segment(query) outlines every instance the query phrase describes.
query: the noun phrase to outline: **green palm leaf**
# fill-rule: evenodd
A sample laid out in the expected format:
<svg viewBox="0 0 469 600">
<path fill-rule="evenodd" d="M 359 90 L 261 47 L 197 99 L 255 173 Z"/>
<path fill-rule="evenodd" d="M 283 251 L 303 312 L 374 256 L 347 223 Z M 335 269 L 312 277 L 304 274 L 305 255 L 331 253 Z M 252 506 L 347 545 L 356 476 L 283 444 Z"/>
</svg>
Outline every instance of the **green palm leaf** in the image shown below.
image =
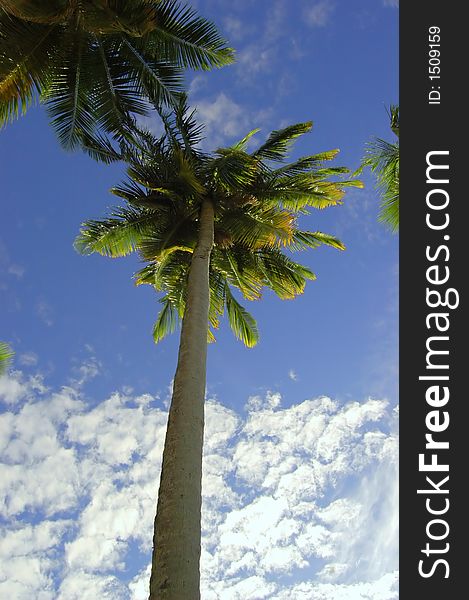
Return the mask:
<svg viewBox="0 0 469 600">
<path fill-rule="evenodd" d="M 173 333 L 176 328 L 178 320 L 177 316 L 177 312 L 174 308 L 169 298 L 163 297 L 160 301 L 163 305 L 163 307 L 159 313 L 153 329 L 153 336 L 155 343 L 157 343 L 166 337 L 168 334 Z"/>
<path fill-rule="evenodd" d="M 232 294 L 227 284 L 225 290 L 226 304 L 226 308 L 230 326 L 235 336 L 239 339 L 248 347 L 253 347 L 258 343 L 259 337 L 256 321 L 237 301 Z"/>
<path fill-rule="evenodd" d="M 322 245 L 327 245 L 335 248 L 339 250 L 345 250 L 345 246 L 338 238 L 321 232 L 313 232 L 297 230 L 293 233 L 293 243 L 289 246 L 291 250 L 304 250 L 310 248 L 316 248 Z"/>
<path fill-rule="evenodd" d="M 37 92 L 47 86 L 49 79 L 49 67 L 54 55 L 51 49 L 61 43 L 62 33 L 57 27 L 25 22 L 10 15 L 0 10 L 0 127 L 18 117 L 20 113 L 24 114 L 29 106 L 34 102 Z"/>
<path fill-rule="evenodd" d="M 221 67 L 232 63 L 234 59 L 234 51 L 226 46 L 226 42 L 219 35 L 214 25 L 206 20 L 197 16 L 195 11 L 172 0 L 162 0 L 155 6 L 156 26 L 155 32 L 150 35 L 147 44 L 149 52 L 158 55 L 162 54 L 172 61 L 185 67 L 208 70 L 213 67 Z"/>
<path fill-rule="evenodd" d="M 394 233 L 398 233 L 399 227 L 399 142 L 391 143 L 382 139 L 376 138 L 367 144 L 365 155 L 359 168 L 357 174 L 361 173 L 365 167 L 369 167 L 376 176 L 377 188 L 381 197 L 380 210 L 378 220 L 384 223 Z M 399 138 L 399 106 L 391 106 L 389 111 L 390 123 L 390 127 L 394 134 Z"/>
<path fill-rule="evenodd" d="M 10 349 L 9 345 L 3 342 L 0 342 L 0 376 L 4 374 L 8 368 L 11 362 L 11 359 L 15 353 Z"/>
<path fill-rule="evenodd" d="M 76 250 L 82 254 L 89 254 L 96 252 L 104 256 L 115 257 L 128 255 L 139 247 L 145 234 L 151 233 L 155 218 L 153 212 L 144 212 L 133 209 L 119 209 L 112 215 L 116 217 L 101 221 L 89 221 L 85 222 L 74 244 Z"/>
<path fill-rule="evenodd" d="M 231 146 L 231 149 L 237 151 L 246 151 L 246 149 L 248 142 L 251 138 L 252 137 L 260 131 L 260 130 L 261 129 L 257 128 L 252 130 L 245 136 L 240 140 Z"/>
<path fill-rule="evenodd" d="M 255 157 L 268 160 L 277 161 L 284 161 L 293 140 L 303 134 L 311 130 L 312 126 L 312 122 L 306 122 L 292 125 L 280 130 L 273 131 L 269 136 L 266 142 L 259 147 L 253 154 Z"/>
</svg>

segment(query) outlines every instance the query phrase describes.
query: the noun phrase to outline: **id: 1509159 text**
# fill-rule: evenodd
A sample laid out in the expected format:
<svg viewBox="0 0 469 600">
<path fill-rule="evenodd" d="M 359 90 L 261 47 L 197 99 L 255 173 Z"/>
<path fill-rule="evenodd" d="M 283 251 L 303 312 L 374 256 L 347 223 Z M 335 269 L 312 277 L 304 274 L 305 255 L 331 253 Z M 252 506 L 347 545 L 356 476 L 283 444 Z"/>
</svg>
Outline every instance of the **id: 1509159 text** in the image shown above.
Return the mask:
<svg viewBox="0 0 469 600">
<path fill-rule="evenodd" d="M 428 30 L 428 75 L 431 85 L 428 95 L 428 103 L 432 105 L 439 105 L 441 101 L 441 90 L 439 85 L 441 77 L 440 54 L 441 56 L 440 43 L 441 38 L 440 33 L 440 28 L 437 26 L 430 26 Z"/>
</svg>

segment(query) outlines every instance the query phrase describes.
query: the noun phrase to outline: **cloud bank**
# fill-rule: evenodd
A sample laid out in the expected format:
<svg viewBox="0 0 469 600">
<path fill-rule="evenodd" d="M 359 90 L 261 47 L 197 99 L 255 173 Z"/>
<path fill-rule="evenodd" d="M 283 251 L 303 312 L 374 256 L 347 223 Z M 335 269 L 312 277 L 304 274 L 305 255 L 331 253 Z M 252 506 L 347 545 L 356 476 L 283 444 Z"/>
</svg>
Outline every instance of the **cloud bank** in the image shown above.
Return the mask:
<svg viewBox="0 0 469 600">
<path fill-rule="evenodd" d="M 207 398 L 203 491 L 202 597 L 206 600 L 287 600 L 397 600 L 397 442 L 393 412 L 382 399 L 341 404 L 323 396 L 283 408 L 281 395 L 272 393 L 248 399 L 243 414 L 236 413 L 214 398 Z M 100 402 L 88 401 L 77 381 L 56 391 L 46 388 L 39 376 L 29 377 L 17 372 L 0 380 L 0 397 L 5 411 L 0 416 L 2 535 L 0 541 L 0 597 L 46 600 L 146 599 L 153 519 L 166 420 L 164 401 L 153 396 L 116 392 Z"/>
</svg>

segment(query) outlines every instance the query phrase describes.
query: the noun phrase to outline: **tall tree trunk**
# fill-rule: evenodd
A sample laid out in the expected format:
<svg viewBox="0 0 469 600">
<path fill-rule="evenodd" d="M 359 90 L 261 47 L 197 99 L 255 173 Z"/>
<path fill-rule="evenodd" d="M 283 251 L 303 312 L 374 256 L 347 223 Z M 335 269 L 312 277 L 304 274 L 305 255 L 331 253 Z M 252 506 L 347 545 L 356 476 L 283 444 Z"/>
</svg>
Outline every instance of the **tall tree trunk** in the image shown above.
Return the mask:
<svg viewBox="0 0 469 600">
<path fill-rule="evenodd" d="M 178 359 L 166 434 L 155 524 L 149 600 L 200 600 L 201 492 L 203 433 L 209 299 L 209 265 L 214 236 L 214 209 L 211 200 L 204 200 L 201 208 L 198 241 L 193 254 L 189 272 L 186 305 L 181 334 Z"/>
</svg>

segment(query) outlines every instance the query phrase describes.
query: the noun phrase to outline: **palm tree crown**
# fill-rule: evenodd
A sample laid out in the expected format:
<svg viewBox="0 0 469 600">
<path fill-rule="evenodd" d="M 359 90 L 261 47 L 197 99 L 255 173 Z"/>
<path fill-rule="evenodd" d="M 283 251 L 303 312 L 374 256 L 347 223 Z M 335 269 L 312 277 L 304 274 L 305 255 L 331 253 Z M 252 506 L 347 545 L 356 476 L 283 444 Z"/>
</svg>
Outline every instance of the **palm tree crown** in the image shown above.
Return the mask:
<svg viewBox="0 0 469 600">
<path fill-rule="evenodd" d="M 248 346 L 254 346 L 258 339 L 257 325 L 251 315 L 240 305 L 232 292 L 235 287 L 248 300 L 259 299 L 264 286 L 270 288 L 282 299 L 292 298 L 303 292 L 307 280 L 316 278 L 310 269 L 292 260 L 289 253 L 325 244 L 341 250 L 345 248 L 337 238 L 321 232 L 301 230 L 298 226 L 298 215 L 307 214 L 310 207 L 323 208 L 340 203 L 346 186 L 361 186 L 357 181 L 331 181 L 332 177 L 348 172 L 345 168 L 323 166 L 339 152 L 335 150 L 304 157 L 288 164 L 284 163 L 291 141 L 310 130 L 312 123 L 300 123 L 271 133 L 266 142 L 252 152 L 247 151 L 248 141 L 259 130 L 254 130 L 233 146 L 216 150 L 212 155 L 198 150 L 201 132 L 183 100 L 173 117 L 164 116 L 166 133 L 159 139 L 142 130 L 134 131 L 132 142 L 122 144 L 120 153 L 109 150 L 108 158 L 124 158 L 128 163 L 128 179 L 123 185 L 113 188 L 113 193 L 125 199 L 126 207 L 116 209 L 109 219 L 85 222 L 76 242 L 76 248 L 83 253 L 97 252 L 110 257 L 124 256 L 135 250 L 146 264 L 135 276 L 137 284 L 150 284 L 163 294 L 160 300 L 163 306 L 154 328 L 154 340 L 158 341 L 174 330 L 185 309 L 187 277 L 198 234 L 198 221 L 203 200 L 208 198 L 214 207 L 214 242 L 210 264 L 210 299 L 208 339 L 213 340 L 213 332 L 225 310 L 235 335 Z"/>
<path fill-rule="evenodd" d="M 183 68 L 204 69 L 226 65 L 233 61 L 233 51 L 228 48 L 212 23 L 198 16 L 195 11 L 172 0 L 5 0 L 0 0 L 0 127 L 18 116 L 38 97 L 45 103 L 52 123 L 62 144 L 68 148 L 99 141 L 104 133 L 119 136 L 123 122 L 132 114 L 147 115 L 151 103 L 158 106 L 174 102 L 181 89 Z"/>
</svg>

